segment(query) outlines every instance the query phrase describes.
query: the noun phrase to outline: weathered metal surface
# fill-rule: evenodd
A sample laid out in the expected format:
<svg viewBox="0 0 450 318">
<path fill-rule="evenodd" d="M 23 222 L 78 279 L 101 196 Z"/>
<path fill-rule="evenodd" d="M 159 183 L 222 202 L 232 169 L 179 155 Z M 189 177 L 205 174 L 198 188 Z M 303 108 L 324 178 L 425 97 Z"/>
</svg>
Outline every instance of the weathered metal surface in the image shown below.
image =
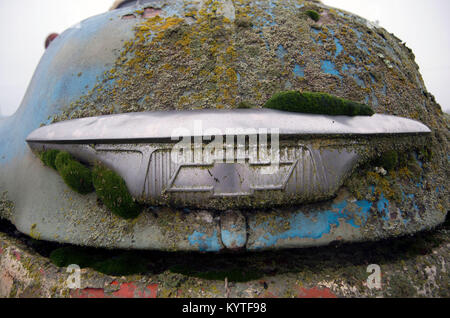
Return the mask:
<svg viewBox="0 0 450 318">
<path fill-rule="evenodd" d="M 122 276 L 112 276 L 99 273 L 90 268 L 81 268 L 79 288 L 69 289 L 67 284 L 70 274 L 65 267 L 57 268 L 48 259 L 38 254 L 32 247 L 39 247 L 39 242 L 26 244 L 22 241 L 0 233 L 0 297 L 18 297 L 57 298 L 61 297 L 108 298 L 156 297 L 160 298 L 175 297 L 191 298 L 216 297 L 268 298 L 363 297 L 450 297 L 449 278 L 450 265 L 448 261 L 450 250 L 449 229 L 448 225 L 436 231 L 384 242 L 346 245 L 301 250 L 258 253 L 238 253 L 219 255 L 188 254 L 149 252 L 136 252 L 140 257 L 140 263 L 148 265 L 148 270 L 138 275 Z M 369 277 L 368 264 L 378 264 L 381 270 L 380 289 L 368 286 Z"/>
<path fill-rule="evenodd" d="M 61 142 L 70 143 L 100 143 L 104 142 L 127 143 L 127 141 L 177 140 L 181 137 L 227 136 L 255 135 L 264 132 L 268 134 L 276 130 L 279 135 L 285 137 L 306 135 L 310 136 L 325 135 L 331 136 L 340 135 L 359 135 L 410 134 L 431 133 L 430 129 L 418 121 L 389 115 L 359 116 L 353 117 L 300 114 L 266 109 L 253 109 L 249 110 L 211 110 L 132 113 L 71 120 L 42 127 L 32 132 L 26 139 L 30 143 L 36 142 L 49 143 Z"/>
<path fill-rule="evenodd" d="M 117 218 L 98 202 L 95 195 L 82 196 L 72 192 L 55 172 L 43 166 L 25 142 L 28 135 L 42 125 L 74 119 L 110 114 L 150 111 L 235 108 L 243 100 L 259 107 L 276 92 L 287 89 L 319 91 L 370 104 L 378 114 L 389 114 L 421 121 L 432 130 L 431 136 L 389 137 L 362 141 L 366 151 L 357 152 L 364 159 L 396 148 L 401 156 L 417 158 L 386 177 L 374 172 L 375 167 L 368 167 L 348 179 L 348 183 L 337 191 L 337 198 L 317 205 L 288 206 L 246 211 L 248 249 L 268 249 L 326 244 L 335 240 L 351 241 L 372 240 L 416 232 L 442 223 L 448 210 L 448 129 L 439 106 L 426 90 L 412 54 L 399 40 L 381 28 L 375 27 L 365 20 L 345 12 L 307 1 L 210 1 L 198 2 L 161 0 L 151 6 L 160 15 L 148 19 L 136 8 L 119 9 L 87 20 L 61 34 L 45 52 L 17 114 L 0 120 L 0 192 L 6 196 L 0 205 L 0 215 L 12 221 L 20 231 L 39 239 L 113 248 L 218 251 L 223 249 L 220 215 L 213 211 L 148 206 L 138 220 L 126 221 Z M 313 144 L 303 143 L 314 151 L 329 147 L 330 140 L 313 140 Z M 302 12 L 308 8 L 319 11 L 322 17 L 317 24 Z M 423 161 L 419 147 L 427 145 L 433 154 L 432 160 Z M 336 149 L 356 150 L 346 144 Z M 132 14 L 136 19 L 122 19 Z M 142 166 L 148 168 L 149 158 Z"/>
<path fill-rule="evenodd" d="M 148 203 L 162 203 L 182 206 L 209 207 L 213 198 L 228 201 L 224 208 L 237 207 L 256 207 L 262 199 L 265 207 L 269 207 L 267 196 L 277 196 L 276 204 L 297 204 L 324 200 L 332 197 L 360 161 L 356 151 L 346 150 L 316 149 L 300 142 L 290 142 L 279 148 L 279 138 L 323 135 L 333 137 L 337 135 L 383 135 L 424 134 L 432 132 L 424 125 L 414 120 L 384 115 L 356 118 L 297 114 L 262 109 L 251 110 L 220 111 L 216 110 L 138 113 L 96 117 L 63 122 L 39 128 L 26 138 L 30 146 L 36 152 L 52 149 L 66 150 L 76 158 L 92 164 L 100 160 L 123 177 L 132 195 Z M 157 143 L 162 140 L 178 140 L 188 138 L 189 149 L 173 155 L 173 146 Z M 243 139 L 241 155 L 235 145 L 235 137 L 250 137 L 250 144 Z M 273 141 L 268 141 L 267 132 L 275 133 L 272 127 L 282 127 L 276 129 L 276 149 Z M 215 139 L 210 150 L 203 145 L 204 140 L 211 140 L 213 135 Z M 200 156 L 195 155 L 197 145 L 192 146 L 193 141 L 200 142 Z M 262 132 L 266 133 L 263 147 L 260 136 Z M 235 198 L 248 198 L 243 203 Z M 357 139 L 353 144 L 358 147 Z"/>
</svg>

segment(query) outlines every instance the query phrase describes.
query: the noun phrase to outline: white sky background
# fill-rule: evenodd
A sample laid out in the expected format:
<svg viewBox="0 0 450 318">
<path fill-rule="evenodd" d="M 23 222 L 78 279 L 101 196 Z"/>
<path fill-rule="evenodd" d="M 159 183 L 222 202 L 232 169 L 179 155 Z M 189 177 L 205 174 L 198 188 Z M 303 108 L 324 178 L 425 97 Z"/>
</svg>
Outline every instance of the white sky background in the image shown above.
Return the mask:
<svg viewBox="0 0 450 318">
<path fill-rule="evenodd" d="M 18 108 L 36 67 L 44 51 L 44 39 L 52 32 L 61 33 L 66 29 L 86 18 L 107 11 L 114 0 L 0 0 L 0 115 L 11 115 Z M 322 0 L 326 4 L 355 13 L 372 21 L 378 20 L 381 26 L 405 42 L 414 52 L 426 85 L 429 91 L 435 95 L 437 100 L 445 111 L 450 112 L 450 90 L 447 86 L 450 82 L 450 41 L 449 32 L 450 20 L 448 16 L 450 9 L 450 1 L 442 0 Z"/>
</svg>

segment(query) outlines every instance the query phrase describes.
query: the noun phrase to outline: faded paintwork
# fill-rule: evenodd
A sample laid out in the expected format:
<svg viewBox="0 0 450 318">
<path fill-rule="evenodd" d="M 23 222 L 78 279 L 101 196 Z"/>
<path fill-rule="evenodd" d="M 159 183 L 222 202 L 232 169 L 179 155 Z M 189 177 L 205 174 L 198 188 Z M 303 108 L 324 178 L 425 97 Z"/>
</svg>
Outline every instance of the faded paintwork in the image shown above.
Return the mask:
<svg viewBox="0 0 450 318">
<path fill-rule="evenodd" d="M 152 6 L 159 15 L 144 20 L 142 8 L 124 8 L 93 17 L 66 31 L 53 42 L 41 60 L 20 108 L 13 116 L 0 119 L 0 192 L 5 193 L 0 205 L 0 215 L 12 221 L 20 231 L 39 239 L 110 248 L 216 251 L 235 245 L 255 250 L 329 244 L 334 240 L 351 241 L 373 240 L 415 232 L 442 224 L 448 209 L 448 133 L 442 111 L 424 85 L 411 51 L 394 36 L 357 16 L 313 2 L 303 1 L 237 1 L 155 1 Z M 230 228 L 221 229 L 221 214 L 215 211 L 191 210 L 166 207 L 149 207 L 134 221 L 120 220 L 98 203 L 95 195 L 82 196 L 70 191 L 57 174 L 43 165 L 26 144 L 25 139 L 34 130 L 49 123 L 98 115 L 144 111 L 236 108 L 242 100 L 260 107 L 273 93 L 285 89 L 319 91 L 370 104 L 377 112 L 420 120 L 433 131 L 429 138 L 383 139 L 372 141 L 369 148 L 378 153 L 394 148 L 403 156 L 419 152 L 426 144 L 433 154 L 431 159 L 406 167 L 400 167 L 386 176 L 373 173 L 373 166 L 361 166 L 338 192 L 335 200 L 318 204 L 243 211 L 248 225 L 246 242 Z M 322 14 L 318 23 L 313 22 L 302 12 L 311 8 Z M 318 149 L 329 144 L 331 140 L 312 140 Z M 133 14 L 136 19 L 122 19 Z M 241 226 L 236 233 L 244 233 Z"/>
</svg>

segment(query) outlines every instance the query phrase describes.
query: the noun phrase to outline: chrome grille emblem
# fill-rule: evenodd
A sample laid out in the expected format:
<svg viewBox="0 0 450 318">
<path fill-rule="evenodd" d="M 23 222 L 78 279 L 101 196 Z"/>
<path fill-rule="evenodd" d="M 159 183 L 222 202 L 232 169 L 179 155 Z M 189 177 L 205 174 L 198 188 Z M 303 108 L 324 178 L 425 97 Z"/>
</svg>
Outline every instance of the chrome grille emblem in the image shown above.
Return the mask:
<svg viewBox="0 0 450 318">
<path fill-rule="evenodd" d="M 430 132 L 426 126 L 412 120 L 390 116 L 376 115 L 372 117 L 336 117 L 296 114 L 265 110 L 240 110 L 234 111 L 170 112 L 145 113 L 104 116 L 63 122 L 38 129 L 29 136 L 27 141 L 33 150 L 57 149 L 66 150 L 81 161 L 93 164 L 100 161 L 121 175 L 127 184 L 131 194 L 141 201 L 153 204 L 179 204 L 184 206 L 209 207 L 215 199 L 218 203 L 213 208 L 253 206 L 259 202 L 278 204 L 310 202 L 328 199 L 334 196 L 345 180 L 362 158 L 355 150 L 364 146 L 353 138 L 341 147 L 318 147 L 302 139 L 317 136 L 340 136 L 345 139 L 359 135 L 408 134 L 425 134 Z M 277 147 L 270 149 L 269 154 L 254 145 L 231 144 L 227 143 L 219 147 L 219 155 L 209 155 L 211 148 L 203 142 L 206 135 L 211 141 L 211 133 L 199 131 L 194 124 L 199 121 L 203 122 L 206 130 L 225 131 L 228 127 L 244 132 L 266 130 L 277 127 L 281 135 L 271 139 L 276 141 Z M 173 130 L 186 132 L 175 136 L 190 140 L 200 140 L 200 144 L 189 145 L 188 150 L 174 155 L 174 148 L 181 138 L 173 138 Z M 231 161 L 228 156 L 230 148 L 234 155 Z M 224 132 L 219 139 L 226 140 Z M 279 138 L 284 141 L 278 146 Z M 267 136 L 261 139 L 267 143 Z M 271 162 L 276 157 L 277 163 Z"/>
</svg>

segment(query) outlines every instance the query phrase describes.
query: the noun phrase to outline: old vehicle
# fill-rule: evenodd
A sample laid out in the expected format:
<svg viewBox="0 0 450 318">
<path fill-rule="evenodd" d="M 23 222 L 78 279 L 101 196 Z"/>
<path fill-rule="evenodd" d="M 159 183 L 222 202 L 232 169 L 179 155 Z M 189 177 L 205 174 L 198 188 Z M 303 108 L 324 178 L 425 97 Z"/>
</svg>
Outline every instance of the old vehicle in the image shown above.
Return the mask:
<svg viewBox="0 0 450 318">
<path fill-rule="evenodd" d="M 0 119 L 0 192 L 10 208 L 0 205 L 0 216 L 11 221 L 20 231 L 37 239 L 94 247 L 214 252 L 230 249 L 261 250 L 325 245 L 335 241 L 347 242 L 373 240 L 412 233 L 437 226 L 444 221 L 448 210 L 448 133 L 442 111 L 424 85 L 412 52 L 393 35 L 363 19 L 344 11 L 328 7 L 317 1 L 277 0 L 253 1 L 181 1 L 157 0 L 151 1 L 125 1 L 114 10 L 86 20 L 57 37 L 44 54 L 20 108 L 13 116 Z M 331 101 L 322 113 L 293 112 L 284 96 L 297 96 L 292 91 L 312 91 L 316 101 Z M 370 105 L 376 115 L 362 116 L 335 111 L 335 105 L 352 105 Z M 75 186 L 81 179 L 83 190 Z"/>
</svg>

